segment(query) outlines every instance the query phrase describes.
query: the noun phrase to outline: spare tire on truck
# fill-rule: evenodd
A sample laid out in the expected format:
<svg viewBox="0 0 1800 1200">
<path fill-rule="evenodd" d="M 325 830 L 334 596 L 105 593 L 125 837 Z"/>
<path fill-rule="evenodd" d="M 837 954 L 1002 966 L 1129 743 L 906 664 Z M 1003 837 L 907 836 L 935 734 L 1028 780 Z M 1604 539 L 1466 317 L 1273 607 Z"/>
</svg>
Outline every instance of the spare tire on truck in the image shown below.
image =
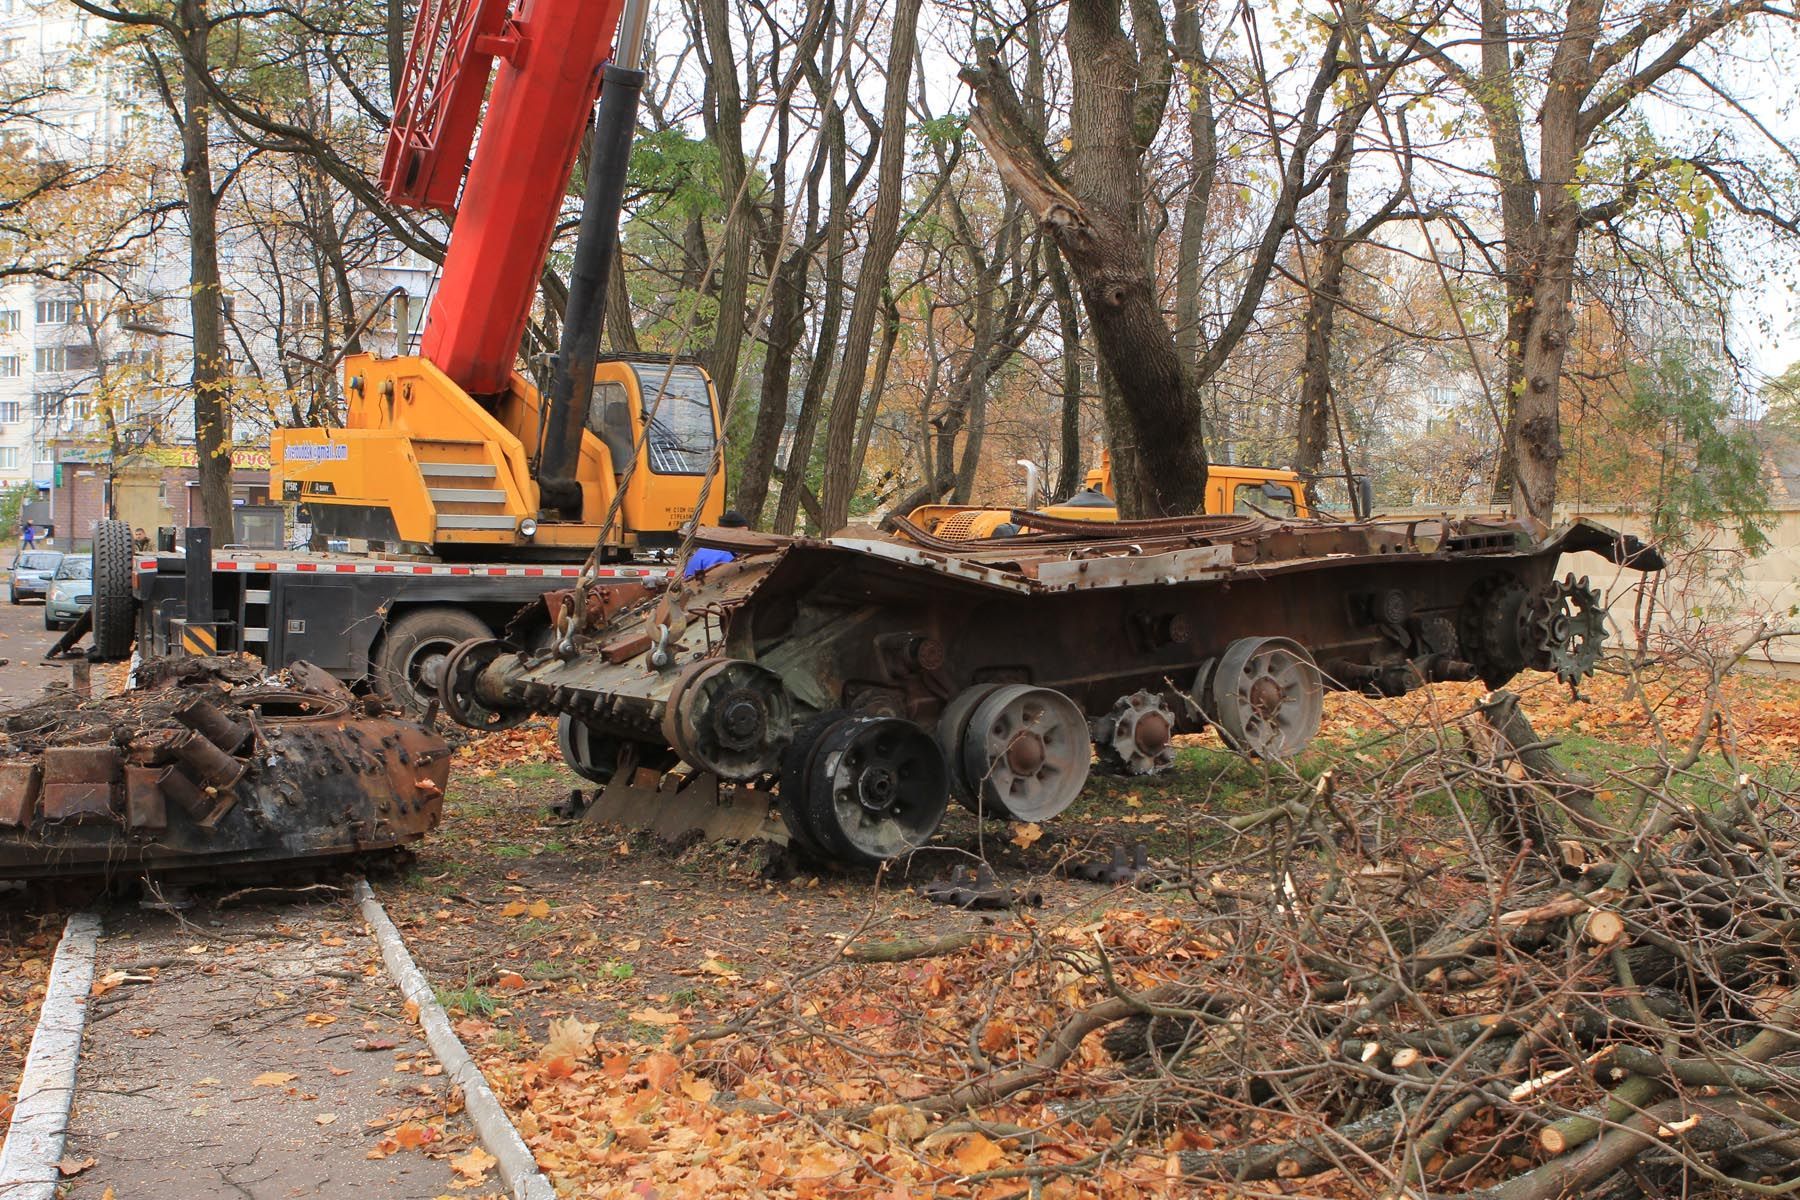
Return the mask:
<svg viewBox="0 0 1800 1200">
<path fill-rule="evenodd" d="M 133 587 L 133 564 L 134 546 L 131 527 L 125 521 L 103 520 L 96 524 L 92 545 L 92 608 L 94 656 L 107 662 L 128 659 L 132 649 L 135 606 Z"/>
</svg>

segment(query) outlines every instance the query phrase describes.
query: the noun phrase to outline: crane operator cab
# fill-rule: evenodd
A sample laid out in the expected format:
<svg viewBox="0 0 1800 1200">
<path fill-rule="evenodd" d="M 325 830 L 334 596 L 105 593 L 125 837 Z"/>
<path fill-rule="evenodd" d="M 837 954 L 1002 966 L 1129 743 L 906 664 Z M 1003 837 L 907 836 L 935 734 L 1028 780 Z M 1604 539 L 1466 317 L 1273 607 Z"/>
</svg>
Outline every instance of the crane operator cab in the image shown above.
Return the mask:
<svg viewBox="0 0 1800 1200">
<path fill-rule="evenodd" d="M 537 388 L 515 371 L 504 393 L 481 401 L 464 393 L 421 357 L 352 355 L 345 362 L 347 409 L 345 427 L 277 430 L 272 439 L 272 485 L 284 499 L 308 505 L 315 542 L 344 539 L 355 549 L 468 560 L 503 551 L 513 558 L 577 562 L 593 549 L 615 495 L 624 487 L 617 518 L 607 533 L 606 553 L 617 560 L 676 545 L 685 522 L 695 518 L 707 474 L 717 469 L 718 422 L 715 389 L 700 363 L 661 356 L 603 356 L 598 363 L 575 472 L 582 494 L 578 519 L 543 510 L 537 480 L 543 406 Z M 710 524 L 724 508 L 724 489 L 715 485 L 698 520 Z M 626 476 L 634 446 L 642 444 L 642 461 Z"/>
</svg>

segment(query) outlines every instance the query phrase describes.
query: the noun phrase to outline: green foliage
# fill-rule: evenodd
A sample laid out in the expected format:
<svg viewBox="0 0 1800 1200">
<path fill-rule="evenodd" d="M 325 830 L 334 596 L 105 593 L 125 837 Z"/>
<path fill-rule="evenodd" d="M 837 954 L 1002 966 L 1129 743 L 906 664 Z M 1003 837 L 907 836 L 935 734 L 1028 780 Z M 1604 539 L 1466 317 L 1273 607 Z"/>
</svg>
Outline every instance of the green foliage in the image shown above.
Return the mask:
<svg viewBox="0 0 1800 1200">
<path fill-rule="evenodd" d="M 916 135 L 926 147 L 936 149 L 940 148 L 947 152 L 960 142 L 967 131 L 969 118 L 967 114 L 952 113 L 918 122 L 914 127 Z"/>
<path fill-rule="evenodd" d="M 712 142 L 692 137 L 679 127 L 673 127 L 643 134 L 635 141 L 627 176 L 631 190 L 650 194 L 652 210 L 672 208 L 685 218 L 709 216 L 722 210 L 718 150 Z"/>
<path fill-rule="evenodd" d="M 0 492 L 0 537 L 11 538 L 19 528 L 23 506 L 34 496 L 35 488 L 29 483 L 21 483 L 13 487 Z"/>
<path fill-rule="evenodd" d="M 499 1003 L 490 993 L 475 985 L 470 978 L 461 989 L 450 989 L 440 986 L 433 990 L 439 1005 L 448 1011 L 457 1011 L 469 1016 L 486 1017 L 492 1016 L 500 1007 Z"/>
<path fill-rule="evenodd" d="M 1668 348 L 1630 370 L 1631 385 L 1620 421 L 1622 434 L 1638 437 L 1654 447 L 1655 461 L 1649 513 L 1652 534 L 1658 539 L 1681 543 L 1700 525 L 1723 524 L 1733 528 L 1745 550 L 1755 555 L 1768 548 L 1769 500 L 1758 448 L 1748 427 L 1734 419 L 1717 371 L 1701 364 L 1682 348 Z"/>
</svg>

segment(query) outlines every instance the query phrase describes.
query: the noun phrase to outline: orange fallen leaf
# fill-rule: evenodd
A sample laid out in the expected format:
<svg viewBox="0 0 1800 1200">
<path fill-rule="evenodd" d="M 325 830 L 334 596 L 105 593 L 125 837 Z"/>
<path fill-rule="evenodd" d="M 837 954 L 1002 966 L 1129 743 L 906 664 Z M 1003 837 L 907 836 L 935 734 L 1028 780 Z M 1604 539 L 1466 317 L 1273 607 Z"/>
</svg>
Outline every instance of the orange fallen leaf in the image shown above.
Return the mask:
<svg viewBox="0 0 1800 1200">
<path fill-rule="evenodd" d="M 257 1076 L 252 1082 L 253 1086 L 281 1086 L 293 1081 L 299 1077 L 292 1073 L 269 1071 Z"/>
<path fill-rule="evenodd" d="M 979 1133 L 972 1133 L 965 1138 L 959 1146 L 954 1156 L 955 1167 L 962 1175 L 971 1175 L 992 1169 L 1005 1159 L 1005 1152 L 999 1144 Z"/>
<path fill-rule="evenodd" d="M 628 1013 L 630 1020 L 653 1026 L 672 1026 L 679 1023 L 681 1018 L 678 1014 L 655 1009 L 643 1008 Z"/>
<path fill-rule="evenodd" d="M 680 1071 L 680 1064 L 674 1055 L 664 1052 L 651 1054 L 644 1062 L 642 1070 L 653 1089 L 665 1090 Z"/>
<path fill-rule="evenodd" d="M 306 1013 L 304 1020 L 307 1025 L 318 1027 L 327 1026 L 337 1022 L 338 1016 L 322 1012 L 315 1011 Z"/>
<path fill-rule="evenodd" d="M 471 1148 L 467 1154 L 451 1158 L 450 1163 L 453 1170 L 466 1179 L 472 1181 L 480 1181 L 497 1162 L 496 1158 L 477 1145 Z"/>
<path fill-rule="evenodd" d="M 434 1131 L 430 1128 L 415 1122 L 407 1122 L 397 1127 L 391 1136 L 399 1148 L 408 1149 L 417 1149 L 435 1139 Z"/>
</svg>

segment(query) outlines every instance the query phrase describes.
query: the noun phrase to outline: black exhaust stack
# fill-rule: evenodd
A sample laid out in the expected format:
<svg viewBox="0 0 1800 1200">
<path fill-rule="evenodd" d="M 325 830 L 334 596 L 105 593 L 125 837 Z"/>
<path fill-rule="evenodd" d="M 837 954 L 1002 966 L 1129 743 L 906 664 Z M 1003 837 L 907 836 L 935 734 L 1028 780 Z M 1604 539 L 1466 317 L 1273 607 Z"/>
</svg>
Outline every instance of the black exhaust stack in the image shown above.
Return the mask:
<svg viewBox="0 0 1800 1200">
<path fill-rule="evenodd" d="M 641 70 L 608 64 L 605 68 L 593 136 L 591 157 L 560 342 L 554 365 L 543 450 L 538 472 L 542 510 L 575 520 L 581 515 L 582 493 L 575 476 L 593 387 L 599 342 L 603 327 L 610 270 L 617 251 L 626 174 L 645 74 Z"/>
</svg>

